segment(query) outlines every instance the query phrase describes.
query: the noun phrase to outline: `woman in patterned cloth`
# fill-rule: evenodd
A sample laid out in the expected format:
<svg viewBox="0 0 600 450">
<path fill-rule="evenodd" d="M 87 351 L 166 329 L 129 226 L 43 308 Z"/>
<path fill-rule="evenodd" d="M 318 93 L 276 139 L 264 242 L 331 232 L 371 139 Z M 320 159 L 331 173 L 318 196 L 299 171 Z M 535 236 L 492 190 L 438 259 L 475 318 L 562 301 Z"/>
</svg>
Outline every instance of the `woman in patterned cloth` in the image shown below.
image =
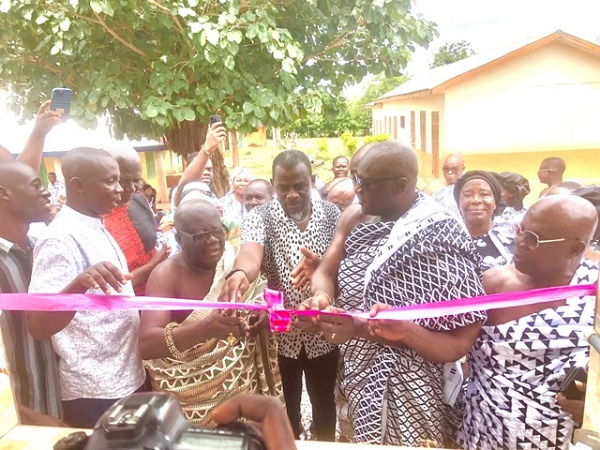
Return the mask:
<svg viewBox="0 0 600 450">
<path fill-rule="evenodd" d="M 245 189 L 248 184 L 253 179 L 249 171 L 241 167 L 237 167 L 232 173 L 230 179 L 231 190 L 222 198 L 218 201 L 217 205 L 221 210 L 223 218 L 223 222 L 229 231 L 228 240 L 237 253 L 240 243 L 240 227 L 246 215 L 246 210 L 244 204 L 244 195 Z"/>
<path fill-rule="evenodd" d="M 455 198 L 467 229 L 482 259 L 482 270 L 484 271 L 492 267 L 504 265 L 510 263 L 512 257 L 514 234 L 512 227 L 508 224 L 500 225 L 495 224 L 494 218 L 501 201 L 501 187 L 497 180 L 497 175 L 491 172 L 483 171 L 468 171 L 456 183 L 454 191 Z"/>
<path fill-rule="evenodd" d="M 471 352 L 472 370 L 466 395 L 466 407 L 461 432 L 464 448 L 469 449 L 568 449 L 575 424 L 573 418 L 556 403 L 559 388 L 569 369 L 589 358 L 589 347 L 583 335 L 584 330 L 593 325 L 594 311 L 594 296 L 568 298 L 548 303 L 493 310 L 488 312 L 488 319 Z M 534 204 L 525 215 L 515 242 L 514 265 L 492 268 L 483 275 L 484 288 L 488 294 L 562 286 L 595 283 L 598 277 L 598 268 L 583 257 L 589 245 L 598 219 L 596 213 L 590 203 L 573 195 L 544 197 Z"/>
</svg>

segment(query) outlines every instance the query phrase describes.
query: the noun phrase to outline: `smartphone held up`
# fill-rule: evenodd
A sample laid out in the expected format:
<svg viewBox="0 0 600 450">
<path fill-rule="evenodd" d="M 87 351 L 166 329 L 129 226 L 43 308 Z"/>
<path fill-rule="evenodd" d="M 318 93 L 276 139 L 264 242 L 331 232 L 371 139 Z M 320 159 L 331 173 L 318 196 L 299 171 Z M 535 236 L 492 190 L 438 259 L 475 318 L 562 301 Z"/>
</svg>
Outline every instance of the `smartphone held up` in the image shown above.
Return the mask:
<svg viewBox="0 0 600 450">
<path fill-rule="evenodd" d="M 71 102 L 73 93 L 72 89 L 66 88 L 53 88 L 51 95 L 51 99 L 50 110 L 57 111 L 61 113 L 61 122 L 65 122 L 69 118 Z"/>
<path fill-rule="evenodd" d="M 222 118 L 220 115 L 216 114 L 217 115 L 210 115 L 209 118 L 209 123 L 211 127 L 213 124 L 222 122 Z"/>
</svg>

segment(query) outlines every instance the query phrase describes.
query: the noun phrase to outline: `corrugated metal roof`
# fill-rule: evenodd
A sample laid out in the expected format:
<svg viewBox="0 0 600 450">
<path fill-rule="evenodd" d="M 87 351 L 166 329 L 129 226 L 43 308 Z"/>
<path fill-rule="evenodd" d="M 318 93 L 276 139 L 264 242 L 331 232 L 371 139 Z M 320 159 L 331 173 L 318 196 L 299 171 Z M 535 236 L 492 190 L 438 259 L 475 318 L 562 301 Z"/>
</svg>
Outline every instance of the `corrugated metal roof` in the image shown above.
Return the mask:
<svg viewBox="0 0 600 450">
<path fill-rule="evenodd" d="M 507 57 L 518 51 L 522 51 L 529 46 L 535 47 L 535 43 L 542 45 L 558 40 L 562 40 L 572 45 L 585 46 L 600 54 L 600 46 L 571 34 L 559 30 L 554 32 L 535 36 L 488 52 L 477 54 L 451 64 L 428 70 L 416 75 L 405 83 L 377 98 L 366 106 L 373 106 L 378 103 L 384 102 L 400 96 L 413 96 L 433 94 L 436 89 L 475 70 Z"/>
</svg>

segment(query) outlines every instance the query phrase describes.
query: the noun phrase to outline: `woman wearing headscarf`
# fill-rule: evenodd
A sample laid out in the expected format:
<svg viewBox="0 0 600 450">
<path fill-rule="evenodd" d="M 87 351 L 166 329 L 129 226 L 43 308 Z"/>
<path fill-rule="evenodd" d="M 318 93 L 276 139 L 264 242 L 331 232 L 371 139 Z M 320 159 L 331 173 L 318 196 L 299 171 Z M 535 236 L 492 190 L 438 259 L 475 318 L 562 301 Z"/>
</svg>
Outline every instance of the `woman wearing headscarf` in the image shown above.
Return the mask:
<svg viewBox="0 0 600 450">
<path fill-rule="evenodd" d="M 501 214 L 495 220 L 496 223 L 519 223 L 527 209 L 523 204 L 523 199 L 531 192 L 529 182 L 524 176 L 517 173 L 511 172 L 502 172 L 498 174 L 498 180 L 501 186 L 501 199 L 502 203 L 505 207 Z"/>
<path fill-rule="evenodd" d="M 221 211 L 223 222 L 229 231 L 228 240 L 237 253 L 239 245 L 240 227 L 245 217 L 246 211 L 244 205 L 244 194 L 246 186 L 253 179 L 250 173 L 246 168 L 239 167 L 234 169 L 230 177 L 231 190 L 222 198 L 218 201 L 217 206 Z"/>
<path fill-rule="evenodd" d="M 501 203 L 501 194 L 502 188 L 497 179 L 497 173 L 476 170 L 467 172 L 456 182 L 454 193 L 455 199 L 462 215 L 467 229 L 482 259 L 482 272 L 492 267 L 508 264 L 512 259 L 514 236 L 514 232 L 511 227 L 506 224 L 496 224 L 494 218 Z"/>
</svg>

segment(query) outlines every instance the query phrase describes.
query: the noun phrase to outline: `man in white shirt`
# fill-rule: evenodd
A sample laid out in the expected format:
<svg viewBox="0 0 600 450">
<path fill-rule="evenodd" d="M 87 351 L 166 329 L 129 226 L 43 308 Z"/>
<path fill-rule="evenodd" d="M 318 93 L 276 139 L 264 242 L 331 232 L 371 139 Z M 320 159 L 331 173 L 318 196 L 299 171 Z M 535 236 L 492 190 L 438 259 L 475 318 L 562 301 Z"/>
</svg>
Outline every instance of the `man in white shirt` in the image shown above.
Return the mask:
<svg viewBox="0 0 600 450">
<path fill-rule="evenodd" d="M 35 245 L 32 278 L 28 292 L 45 293 L 77 293 L 134 295 L 124 255 L 103 224 L 102 216 L 110 212 L 119 204 L 122 189 L 119 183 L 119 170 L 117 162 L 107 153 L 99 149 L 79 148 L 68 152 L 63 161 L 63 173 L 66 183 L 67 203 Z M 91 428 L 100 416 L 116 401 L 140 389 L 144 383 L 145 376 L 138 348 L 139 315 L 137 311 L 81 311 L 77 312 L 28 312 L 28 330 L 37 339 L 51 337 L 54 349 L 59 357 L 59 370 L 64 420 L 69 426 Z"/>
<path fill-rule="evenodd" d="M 47 188 L 51 195 L 50 198 L 50 202 L 53 206 L 61 203 L 65 196 L 65 186 L 61 181 L 57 179 L 55 172 L 48 172 L 48 186 Z"/>
</svg>

